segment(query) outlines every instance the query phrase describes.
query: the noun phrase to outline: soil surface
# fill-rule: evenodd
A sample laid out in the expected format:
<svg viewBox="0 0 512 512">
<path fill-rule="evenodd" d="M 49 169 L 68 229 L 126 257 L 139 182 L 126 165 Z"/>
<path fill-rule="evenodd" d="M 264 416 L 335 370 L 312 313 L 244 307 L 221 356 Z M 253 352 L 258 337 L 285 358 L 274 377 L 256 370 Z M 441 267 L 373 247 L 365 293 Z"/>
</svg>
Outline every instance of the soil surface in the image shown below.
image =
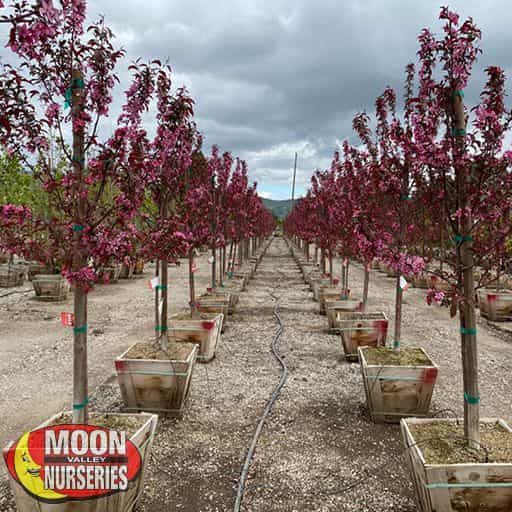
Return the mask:
<svg viewBox="0 0 512 512">
<path fill-rule="evenodd" d="M 327 323 L 282 239 L 275 238 L 255 277 L 241 296 L 235 314 L 230 316 L 215 358 L 210 364 L 196 365 L 188 407 L 182 419 L 161 418 L 145 483 L 145 493 L 135 510 L 139 512 L 223 512 L 233 510 L 239 476 L 256 423 L 280 376 L 279 366 L 269 349 L 278 324 L 274 315 L 275 302 L 270 293 L 277 295 L 284 328 L 278 348 L 288 367 L 288 380 L 264 428 L 252 464 L 242 506 L 243 512 L 323 512 L 346 511 L 369 512 L 412 512 L 416 510 L 398 425 L 375 425 L 368 417 L 359 365 L 345 362 L 339 335 L 327 334 Z M 30 294 L 14 294 L 0 299 L 0 380 L 2 386 L 0 440 L 2 444 L 69 405 L 71 388 L 71 332 L 58 324 L 60 312 L 71 310 L 71 301 L 64 305 L 41 304 L 30 299 Z M 147 287 L 148 273 L 143 279 L 121 280 L 118 284 L 99 287 L 90 297 L 90 379 L 93 411 L 122 411 L 122 404 L 112 361 L 134 342 L 150 340 L 153 330 L 153 297 Z M 432 415 L 453 416 L 462 414 L 462 379 L 458 319 L 450 319 L 447 308 L 426 306 L 425 290 L 409 289 L 404 298 L 402 336 L 404 346 L 422 346 L 440 369 L 432 406 Z M 505 335 L 483 321 L 479 325 L 480 368 L 482 416 L 512 418 L 512 346 Z M 372 270 L 368 311 L 383 311 L 388 317 L 392 334 L 395 280 Z M 186 265 L 171 269 L 171 314 L 188 303 Z M 350 268 L 351 298 L 362 298 L 363 267 L 354 263 Z M 15 510 L 4 477 L 0 486 L 0 512 Z M 207 287 L 207 255 L 198 260 L 199 291 Z M 341 274 L 341 261 L 335 261 L 335 274 Z"/>
</svg>

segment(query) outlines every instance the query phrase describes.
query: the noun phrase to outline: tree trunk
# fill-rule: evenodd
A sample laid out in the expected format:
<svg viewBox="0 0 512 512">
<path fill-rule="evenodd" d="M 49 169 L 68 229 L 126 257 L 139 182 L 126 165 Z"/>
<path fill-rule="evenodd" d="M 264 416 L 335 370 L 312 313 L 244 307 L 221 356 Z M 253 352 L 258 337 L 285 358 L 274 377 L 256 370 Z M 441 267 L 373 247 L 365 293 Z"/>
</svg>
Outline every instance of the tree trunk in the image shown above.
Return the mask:
<svg viewBox="0 0 512 512">
<path fill-rule="evenodd" d="M 189 282 L 190 304 L 190 309 L 191 319 L 195 316 L 196 311 L 195 288 L 195 276 L 193 271 L 194 261 L 194 250 L 192 247 L 189 251 Z"/>
<path fill-rule="evenodd" d="M 345 289 L 344 291 L 345 297 L 349 298 L 349 275 L 350 261 L 347 257 L 346 261 L 345 270 L 346 275 L 345 280 Z"/>
<path fill-rule="evenodd" d="M 478 356 L 476 330 L 474 275 L 473 276 L 474 266 L 472 246 L 472 217 L 465 211 L 467 205 L 465 175 L 463 165 L 457 163 L 455 170 L 457 184 L 458 206 L 463 213 L 459 223 L 459 231 L 458 235 L 462 237 L 459 242 L 460 260 L 459 278 L 462 277 L 463 301 L 460 302 L 460 315 L 462 359 L 464 392 L 464 422 L 465 436 L 469 441 L 469 447 L 473 449 L 480 449 L 480 409 L 479 404 L 480 400 L 478 376 Z M 462 157 L 466 150 L 465 145 L 465 134 L 466 124 L 463 99 L 462 95 L 454 94 L 454 120 L 456 132 L 454 151 L 457 156 Z"/>
<path fill-rule="evenodd" d="M 168 283 L 168 263 L 166 260 L 162 260 L 161 265 L 161 298 L 160 302 L 161 306 L 161 311 L 159 327 L 160 339 L 160 346 L 163 351 L 168 351 L 168 344 L 169 340 L 168 335 L 168 289 L 167 291 Z"/>
<path fill-rule="evenodd" d="M 333 260 L 332 253 L 333 252 L 329 251 L 329 262 L 330 286 L 333 286 Z"/>
<path fill-rule="evenodd" d="M 213 244 L 211 248 L 211 256 L 212 260 L 211 267 L 211 286 L 212 290 L 215 290 L 216 286 L 216 253 L 215 244 Z"/>
<path fill-rule="evenodd" d="M 370 268 L 371 263 L 367 263 L 365 267 L 363 291 L 362 307 L 362 311 L 365 312 L 367 307 L 368 301 L 369 282 L 370 274 Z"/>
<path fill-rule="evenodd" d="M 154 304 L 155 312 L 155 331 L 156 343 L 158 343 L 160 339 L 160 329 L 159 331 L 160 321 L 159 307 L 160 299 L 160 287 L 156 285 L 155 290 L 155 300 Z M 157 258 L 155 269 L 155 277 L 160 277 L 160 262 Z"/>
<path fill-rule="evenodd" d="M 88 423 L 88 372 L 87 349 L 87 295 L 85 289 L 75 283 L 74 298 L 74 330 L 73 353 L 73 416 L 72 420 L 74 424 Z M 85 160 L 84 129 L 79 127 L 73 131 L 73 173 L 77 179 L 77 190 L 75 190 L 75 197 L 77 201 L 77 207 L 76 211 L 78 223 L 73 226 L 75 243 L 79 243 L 87 218 L 86 206 L 81 196 L 82 192 L 83 176 Z M 71 114 L 73 119 L 80 119 L 83 108 L 83 99 L 84 85 L 82 72 L 73 70 L 71 88 L 72 98 L 72 109 Z M 73 259 L 73 270 L 77 272 L 87 265 L 87 259 L 81 254 L 75 253 Z"/>
<path fill-rule="evenodd" d="M 400 271 L 398 271 L 396 281 L 396 288 L 395 311 L 395 320 L 394 341 L 393 346 L 395 350 L 399 351 L 401 343 L 401 329 L 402 311 L 403 291 L 400 285 L 400 279 L 402 275 Z"/>
</svg>

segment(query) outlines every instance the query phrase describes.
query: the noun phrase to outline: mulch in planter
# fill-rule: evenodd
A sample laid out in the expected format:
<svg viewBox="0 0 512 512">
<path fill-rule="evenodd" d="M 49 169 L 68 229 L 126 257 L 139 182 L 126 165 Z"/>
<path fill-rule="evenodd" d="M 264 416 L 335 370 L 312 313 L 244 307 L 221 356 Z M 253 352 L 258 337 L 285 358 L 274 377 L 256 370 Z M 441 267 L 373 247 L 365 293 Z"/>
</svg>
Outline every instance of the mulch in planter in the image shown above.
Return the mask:
<svg viewBox="0 0 512 512">
<path fill-rule="evenodd" d="M 132 415 L 126 414 L 122 415 L 114 413 L 113 414 L 103 413 L 92 413 L 89 417 L 89 424 L 118 431 L 123 431 L 127 433 L 127 437 L 130 437 L 136 433 L 148 420 L 150 416 L 143 417 L 136 414 Z M 63 413 L 51 422 L 51 425 L 57 425 L 72 424 L 72 415 L 69 413 Z"/>
<path fill-rule="evenodd" d="M 512 433 L 508 432 L 499 424 L 482 423 L 480 427 L 481 443 L 482 449 L 477 451 L 467 448 L 467 442 L 464 438 L 464 426 L 462 420 L 458 425 L 454 422 L 435 422 L 420 424 L 409 424 L 409 428 L 424 457 L 427 464 L 439 464 L 488 463 L 512 463 Z"/>
<path fill-rule="evenodd" d="M 391 348 L 383 347 L 377 347 L 375 348 L 367 349 L 365 352 L 365 358 L 368 365 L 399 366 L 431 366 L 433 363 L 420 348 L 409 348 L 405 347 L 397 351 Z"/>
<path fill-rule="evenodd" d="M 179 344 L 170 342 L 168 351 L 163 351 L 160 346 L 153 343 L 138 343 L 132 347 L 132 349 L 123 357 L 126 359 L 136 359 L 159 360 L 186 360 L 190 354 L 194 344 L 180 343 Z"/>
</svg>

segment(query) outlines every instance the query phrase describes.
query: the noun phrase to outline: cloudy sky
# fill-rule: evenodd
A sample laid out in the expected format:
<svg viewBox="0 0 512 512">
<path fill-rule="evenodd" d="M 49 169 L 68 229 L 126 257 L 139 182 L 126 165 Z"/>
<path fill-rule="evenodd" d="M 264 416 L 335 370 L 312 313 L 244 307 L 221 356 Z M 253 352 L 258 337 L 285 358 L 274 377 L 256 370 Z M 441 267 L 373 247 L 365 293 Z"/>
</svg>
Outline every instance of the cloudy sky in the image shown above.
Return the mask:
<svg viewBox="0 0 512 512">
<path fill-rule="evenodd" d="M 261 195 L 274 198 L 289 198 L 294 152 L 299 154 L 297 186 L 299 194 L 303 191 L 314 168 L 327 168 L 336 143 L 351 136 L 351 118 L 360 110 L 373 111 L 374 98 L 389 84 L 401 89 L 405 64 L 415 59 L 417 34 L 426 25 L 439 32 L 440 25 L 437 19 L 441 2 L 429 0 L 223 0 L 216 2 L 208 0 L 89 0 L 90 19 L 102 13 L 117 35 L 117 42 L 126 48 L 128 60 L 138 57 L 168 59 L 176 73 L 175 83 L 186 85 L 196 101 L 196 116 L 208 149 L 213 143 L 247 160 L 252 178 L 258 181 Z M 473 16 L 483 32 L 482 48 L 484 52 L 466 96 L 470 104 L 476 101 L 483 77 L 482 71 L 488 64 L 499 64 L 509 72 L 512 65 L 512 15 L 507 0 L 452 0 L 450 6 L 464 16 Z"/>
</svg>

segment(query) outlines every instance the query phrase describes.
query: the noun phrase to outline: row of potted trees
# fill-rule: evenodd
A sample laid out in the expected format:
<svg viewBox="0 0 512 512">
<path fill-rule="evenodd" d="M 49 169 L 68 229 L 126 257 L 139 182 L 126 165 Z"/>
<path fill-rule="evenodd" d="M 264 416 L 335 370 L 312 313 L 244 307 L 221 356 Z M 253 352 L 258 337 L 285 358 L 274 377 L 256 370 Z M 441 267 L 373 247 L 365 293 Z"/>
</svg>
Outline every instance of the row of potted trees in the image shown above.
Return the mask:
<svg viewBox="0 0 512 512">
<path fill-rule="evenodd" d="M 114 494 L 93 502 L 52 504 L 38 503 L 13 480 L 12 487 L 19 511 L 46 510 L 131 510 L 143 489 L 143 478 L 158 417 L 141 411 L 181 414 L 188 394 L 196 358 L 206 363 L 213 358 L 220 333 L 235 298 L 254 272 L 266 246 L 264 241 L 272 231 L 275 223 L 257 195 L 256 185 L 249 185 L 245 163 L 214 147 L 211 156 L 204 156 L 201 136 L 193 120 L 193 101 L 185 89 L 174 90 L 171 69 L 157 60 L 145 63 L 139 60 L 130 66 L 131 82 L 112 132 L 104 139 L 102 125 L 109 114 L 123 51 L 114 47 L 112 32 L 103 19 L 85 28 L 86 10 L 84 1 L 62 1 L 58 7 L 51 2 L 13 2 L 6 6 L 0 1 L 0 22 L 9 25 L 8 48 L 15 54 L 14 64 L 3 63 L 0 72 L 0 143 L 10 158 L 16 158 L 39 186 L 46 202 L 42 213 L 26 204 L 0 204 L 0 250 L 45 265 L 58 260 L 62 275 L 72 289 L 74 309 L 68 321 L 73 330 L 73 411 L 57 415 L 44 424 L 68 423 L 93 424 L 127 431 L 143 457 L 142 475 L 130 492 Z M 120 387 L 128 414 L 98 414 L 89 411 L 87 344 L 89 294 L 99 279 L 103 281 L 111 266 L 124 262 L 129 276 L 135 262 L 155 260 L 155 274 L 151 282 L 155 295 L 155 334 L 153 342 L 136 343 L 115 361 Z M 168 267 L 183 257 L 189 262 L 190 303 L 187 313 L 170 316 L 168 304 Z M 195 251 L 206 246 L 210 249 L 211 287 L 199 296 L 194 285 Z M 65 164 L 55 165 L 50 144 L 58 144 Z M 152 116 L 155 128 L 152 138 L 144 126 Z"/>
<path fill-rule="evenodd" d="M 324 261 L 335 253 L 343 260 L 342 287 L 337 300 L 348 298 L 346 283 L 349 258 L 358 258 L 364 267 L 364 299 L 345 308 L 334 305 L 335 316 L 330 319 L 331 327 L 339 327 L 346 355 L 359 359 L 370 413 L 373 421 L 400 421 L 419 509 L 424 512 L 467 510 L 503 510 L 511 508 L 512 462 L 500 449 L 512 432 L 503 419 L 480 419 L 476 312 L 478 288 L 498 283 L 495 290 L 479 293 L 482 315 L 497 315 L 495 306 L 500 292 L 499 280 L 510 250 L 512 191 L 512 152 L 505 147 L 512 114 L 505 107 L 505 75 L 501 67 L 486 67 L 487 78 L 478 103 L 470 112 L 465 106 L 464 92 L 479 52 L 480 31 L 471 19 L 462 22 L 457 14 L 442 7 L 443 36 L 438 37 L 426 28 L 419 36 L 419 65 L 407 65 L 404 104 L 398 108 L 396 93 L 389 87 L 377 98 L 375 119 L 362 112 L 354 118 L 353 127 L 359 139 L 357 147 L 345 142 L 328 171 L 316 173 L 306 197 L 298 203 L 285 222 L 285 230 L 295 243 L 295 254 L 312 286 L 328 288 L 333 284 L 333 263 L 327 271 Z M 423 347 L 402 346 L 401 328 L 404 290 L 415 277 L 419 285 L 427 287 L 427 303 L 447 303 L 452 317 L 459 316 L 463 379 L 464 421 L 427 418 L 438 369 Z M 375 264 L 396 280 L 395 311 L 392 347 L 386 348 L 387 319 L 366 309 L 370 267 Z M 309 246 L 313 242 L 322 252 L 319 271 L 309 262 Z M 426 249 L 430 240 L 433 250 Z"/>
</svg>

